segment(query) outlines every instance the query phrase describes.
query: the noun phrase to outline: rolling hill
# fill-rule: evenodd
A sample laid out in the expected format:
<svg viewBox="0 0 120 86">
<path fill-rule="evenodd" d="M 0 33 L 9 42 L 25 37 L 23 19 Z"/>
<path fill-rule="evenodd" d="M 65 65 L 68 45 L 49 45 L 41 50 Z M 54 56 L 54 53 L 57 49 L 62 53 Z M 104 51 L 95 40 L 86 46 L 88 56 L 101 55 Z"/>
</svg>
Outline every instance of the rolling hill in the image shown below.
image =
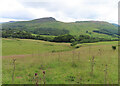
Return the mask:
<svg viewBox="0 0 120 86">
<path fill-rule="evenodd" d="M 88 35 L 92 37 L 109 38 L 117 38 L 118 36 L 118 28 L 114 25 L 110 23 L 103 21 L 79 21 L 66 23 L 64 22 L 58 21 L 54 18 L 50 17 L 45 17 L 47 18 L 43 18 L 27 21 L 22 21 L 10 22 L 4 23 L 2 24 L 3 28 L 3 32 L 5 30 L 24 30 L 32 33 L 33 34 L 48 35 L 59 36 L 57 35 L 69 34 L 78 36 L 82 34 L 83 35 Z"/>
</svg>

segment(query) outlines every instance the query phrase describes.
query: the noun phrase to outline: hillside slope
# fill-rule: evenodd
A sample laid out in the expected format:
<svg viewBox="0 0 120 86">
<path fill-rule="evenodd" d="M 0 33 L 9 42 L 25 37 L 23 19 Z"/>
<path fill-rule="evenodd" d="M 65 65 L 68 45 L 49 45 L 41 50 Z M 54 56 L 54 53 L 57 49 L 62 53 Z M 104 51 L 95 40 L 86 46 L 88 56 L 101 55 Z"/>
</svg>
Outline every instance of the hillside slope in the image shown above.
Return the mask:
<svg viewBox="0 0 120 86">
<path fill-rule="evenodd" d="M 84 34 L 89 35 L 93 37 L 111 38 L 116 38 L 118 34 L 118 28 L 112 24 L 107 22 L 101 21 L 79 21 L 67 23 L 58 21 L 55 19 L 51 17 L 45 17 L 47 18 L 42 18 L 29 21 L 26 21 L 12 22 L 5 23 L 1 26 L 3 26 L 3 30 L 13 30 L 15 29 L 20 30 L 24 30 L 30 32 L 34 34 L 47 35 L 53 35 L 57 36 L 58 35 L 69 34 L 79 36 L 77 35 Z"/>
</svg>

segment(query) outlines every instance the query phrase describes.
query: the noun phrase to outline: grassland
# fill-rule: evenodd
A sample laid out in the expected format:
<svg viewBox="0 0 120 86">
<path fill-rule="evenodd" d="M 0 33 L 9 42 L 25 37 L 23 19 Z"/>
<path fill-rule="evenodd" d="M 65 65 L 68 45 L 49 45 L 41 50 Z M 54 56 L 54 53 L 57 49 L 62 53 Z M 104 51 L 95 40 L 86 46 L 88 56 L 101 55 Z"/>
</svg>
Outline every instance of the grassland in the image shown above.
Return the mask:
<svg viewBox="0 0 120 86">
<path fill-rule="evenodd" d="M 111 49 L 113 45 L 115 46 L 119 45 L 117 41 L 109 42 L 104 42 L 92 43 L 86 44 L 88 43 L 77 45 L 82 47 L 75 49 L 69 46 L 71 44 L 61 43 L 55 43 L 40 41 L 35 40 L 17 39 L 3 39 L 3 83 L 5 84 L 9 84 L 13 83 L 17 84 L 35 84 L 35 82 L 33 79 L 35 73 L 39 74 L 38 75 L 39 83 L 43 83 L 41 79 L 40 81 L 40 78 L 43 78 L 43 70 L 46 72 L 45 77 L 46 84 L 102 84 L 106 83 L 113 84 L 117 84 L 118 82 L 118 46 L 116 50 Z M 13 65 L 12 63 L 13 57 L 10 56 L 15 55 L 16 55 L 16 61 L 15 78 L 14 82 L 12 82 Z M 93 75 L 91 75 L 91 64 L 92 64 L 91 60 L 94 56 L 95 57 L 95 61 Z M 24 55 L 26 56 L 24 57 L 17 57 L 17 55 Z M 105 72 L 106 67 L 106 63 L 108 65 L 106 70 Z M 29 54 L 29 56 L 25 55 Z M 107 74 L 104 73 L 107 72 Z M 106 81 L 105 79 L 106 76 Z"/>
<path fill-rule="evenodd" d="M 58 43 L 54 43 L 42 41 L 34 40 L 24 39 L 20 40 L 22 39 L 3 39 L 2 42 L 2 48 L 3 48 L 2 52 L 3 56 L 10 55 L 16 55 L 31 54 L 35 54 L 39 52 L 40 54 L 43 53 L 52 52 L 67 51 L 74 49 L 68 45 L 70 44 Z"/>
</svg>

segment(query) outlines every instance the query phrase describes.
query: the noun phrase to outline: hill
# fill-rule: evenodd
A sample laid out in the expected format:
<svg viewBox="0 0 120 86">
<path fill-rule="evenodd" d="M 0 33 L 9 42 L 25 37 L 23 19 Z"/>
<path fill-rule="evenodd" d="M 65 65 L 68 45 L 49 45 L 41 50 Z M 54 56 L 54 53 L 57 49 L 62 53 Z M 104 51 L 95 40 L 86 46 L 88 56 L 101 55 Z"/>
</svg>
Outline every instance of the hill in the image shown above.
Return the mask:
<svg viewBox="0 0 120 86">
<path fill-rule="evenodd" d="M 22 30 L 30 32 L 33 34 L 46 35 L 51 35 L 56 36 L 65 34 L 69 34 L 78 36 L 82 34 L 83 35 L 88 35 L 92 37 L 109 38 L 114 38 L 118 37 L 118 28 L 114 25 L 110 23 L 102 21 L 79 21 L 67 23 L 58 21 L 54 18 L 50 17 L 45 17 L 47 18 L 43 18 L 27 21 L 19 21 L 13 22 L 3 23 L 3 31 L 8 30 Z"/>
</svg>

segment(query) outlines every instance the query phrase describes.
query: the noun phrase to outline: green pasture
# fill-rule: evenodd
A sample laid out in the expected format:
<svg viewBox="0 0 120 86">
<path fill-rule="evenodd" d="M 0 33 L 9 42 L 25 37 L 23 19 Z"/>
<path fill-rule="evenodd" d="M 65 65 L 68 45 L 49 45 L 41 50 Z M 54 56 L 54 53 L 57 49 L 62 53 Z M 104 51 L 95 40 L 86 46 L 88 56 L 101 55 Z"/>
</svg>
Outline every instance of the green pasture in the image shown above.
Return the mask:
<svg viewBox="0 0 120 86">
<path fill-rule="evenodd" d="M 118 82 L 118 46 L 116 50 L 112 50 L 112 46 L 117 46 L 118 42 L 117 41 L 109 42 L 104 42 L 79 44 L 78 47 L 80 44 L 80 48 L 74 49 L 76 48 L 71 47 L 70 44 L 64 43 L 56 43 L 41 41 L 37 40 L 17 39 L 2 39 L 3 57 L 2 69 L 3 75 L 3 84 L 13 84 L 13 83 L 18 84 L 34 84 L 36 83 L 34 74 L 37 73 L 38 75 L 38 82 L 39 84 L 43 84 L 43 71 L 45 71 L 45 80 L 46 84 L 106 84 L 117 84 Z M 13 58 L 17 59 L 16 60 L 15 65 L 15 72 L 14 81 L 12 82 L 13 68 Z M 92 63 L 91 58 L 92 60 L 94 56 L 94 61 L 93 74 L 91 74 L 92 67 Z M 19 55 L 21 55 L 26 55 L 23 57 Z M 15 55 L 17 56 L 15 57 L 11 57 Z M 107 69 L 106 67 L 107 64 Z"/>
</svg>

